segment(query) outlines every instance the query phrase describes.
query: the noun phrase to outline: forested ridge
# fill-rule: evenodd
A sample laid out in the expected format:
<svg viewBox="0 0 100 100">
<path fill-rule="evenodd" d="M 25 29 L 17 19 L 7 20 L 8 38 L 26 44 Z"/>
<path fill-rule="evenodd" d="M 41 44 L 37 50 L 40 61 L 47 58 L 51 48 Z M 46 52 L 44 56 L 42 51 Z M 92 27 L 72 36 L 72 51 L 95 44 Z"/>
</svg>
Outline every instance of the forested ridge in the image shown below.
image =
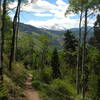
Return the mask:
<svg viewBox="0 0 100 100">
<path fill-rule="evenodd" d="M 57 30 L 51 30 L 43 28 L 38 28 L 30 25 L 26 25 L 20 22 L 20 17 L 21 9 L 23 5 L 27 5 L 29 4 L 28 0 L 0 0 L 0 100 L 100 100 L 100 0 L 68 0 L 69 4 L 68 8 L 65 13 L 65 17 L 71 13 L 76 14 L 81 18 L 77 22 L 79 28 L 75 28 L 61 31 Z M 91 18 L 94 22 L 93 27 L 88 26 L 89 18 Z M 11 9 L 9 8 L 9 4 L 16 2 L 17 6 Z M 10 16 L 9 11 L 14 10 L 14 16 L 12 20 Z M 35 0 L 31 0 L 31 3 L 35 4 Z M 95 21 L 94 19 L 95 16 Z"/>
</svg>

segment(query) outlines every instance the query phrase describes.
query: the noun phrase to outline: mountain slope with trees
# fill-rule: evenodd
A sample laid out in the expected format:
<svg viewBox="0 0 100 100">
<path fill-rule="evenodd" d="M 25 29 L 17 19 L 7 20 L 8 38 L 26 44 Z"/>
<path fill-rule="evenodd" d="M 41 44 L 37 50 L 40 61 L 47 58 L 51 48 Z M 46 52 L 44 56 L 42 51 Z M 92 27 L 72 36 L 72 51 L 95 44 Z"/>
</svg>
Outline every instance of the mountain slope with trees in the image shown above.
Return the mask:
<svg viewBox="0 0 100 100">
<path fill-rule="evenodd" d="M 33 33 L 34 32 L 38 34 L 45 34 L 52 40 L 52 44 L 53 44 L 58 47 L 61 47 L 63 44 L 64 33 L 68 30 L 63 30 L 59 31 L 55 30 L 51 30 L 40 28 L 39 28 L 29 25 L 21 23 L 19 25 L 19 29 L 21 32 L 25 32 L 29 34 Z M 79 29 L 77 28 L 76 28 L 69 29 L 72 31 L 72 33 L 75 37 L 76 38 L 78 39 L 78 33 Z M 88 41 L 92 36 L 93 38 L 93 28 L 92 27 L 88 27 L 89 33 L 87 37 Z M 84 28 L 83 27 L 82 32 L 84 32 Z"/>
</svg>

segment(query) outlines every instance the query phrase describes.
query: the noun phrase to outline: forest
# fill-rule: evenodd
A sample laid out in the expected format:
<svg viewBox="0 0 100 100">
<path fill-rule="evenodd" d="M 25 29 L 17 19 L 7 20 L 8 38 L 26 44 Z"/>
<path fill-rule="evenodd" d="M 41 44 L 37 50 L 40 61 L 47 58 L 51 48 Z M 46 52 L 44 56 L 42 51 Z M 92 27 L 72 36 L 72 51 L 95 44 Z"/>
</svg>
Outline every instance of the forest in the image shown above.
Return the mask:
<svg viewBox="0 0 100 100">
<path fill-rule="evenodd" d="M 34 26 L 28 25 L 21 22 L 21 14 L 23 6 L 29 5 L 29 0 L 0 0 L 0 100 L 100 100 L 100 0 L 68 0 L 69 5 L 65 12 L 63 16 L 66 17 L 70 14 L 77 15 L 79 18 L 77 22 L 78 27 L 76 30 L 68 29 L 60 31 L 58 30 L 53 30 L 42 28 L 38 28 Z M 12 8 L 11 9 L 9 5 L 15 3 L 17 4 L 16 7 Z M 34 4 L 39 0 L 30 0 L 30 4 Z M 93 20 L 93 25 L 90 27 L 88 24 L 91 18 L 92 22 Z M 13 11 L 13 17 L 12 19 L 9 13 Z M 45 1 L 47 0 L 40 0 Z"/>
</svg>

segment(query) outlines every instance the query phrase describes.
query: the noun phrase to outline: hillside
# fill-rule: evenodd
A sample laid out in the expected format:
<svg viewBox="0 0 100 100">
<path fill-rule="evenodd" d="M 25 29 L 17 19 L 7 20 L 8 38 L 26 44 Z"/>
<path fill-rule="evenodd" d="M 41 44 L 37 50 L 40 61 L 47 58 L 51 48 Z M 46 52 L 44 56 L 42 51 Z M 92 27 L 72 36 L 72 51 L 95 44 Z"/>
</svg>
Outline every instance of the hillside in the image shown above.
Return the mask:
<svg viewBox="0 0 100 100">
<path fill-rule="evenodd" d="M 62 47 L 61 46 L 63 42 L 63 35 L 65 31 L 61 31 L 49 30 L 41 28 L 33 27 L 35 26 L 28 25 L 21 23 L 20 24 L 19 29 L 21 32 L 25 32 L 29 34 L 30 34 L 34 32 L 38 34 L 45 34 L 50 38 L 52 42 L 51 41 L 51 45 L 54 45 L 58 47 Z"/>
<path fill-rule="evenodd" d="M 56 31 L 58 30 L 50 30 L 42 28 L 38 28 L 34 26 L 29 25 L 21 23 L 20 24 L 19 30 L 22 32 L 30 33 L 30 34 L 34 32 L 38 34 L 45 34 L 52 40 L 52 44 L 58 47 L 60 47 L 63 43 L 63 38 L 64 32 L 67 30 Z M 90 39 L 93 35 L 93 28 L 92 27 L 88 27 L 89 35 L 88 33 L 87 39 Z M 77 39 L 78 37 L 78 28 L 71 28 L 73 29 L 69 29 L 74 33 L 72 33 Z M 84 32 L 83 28 L 82 31 L 83 32 Z"/>
</svg>

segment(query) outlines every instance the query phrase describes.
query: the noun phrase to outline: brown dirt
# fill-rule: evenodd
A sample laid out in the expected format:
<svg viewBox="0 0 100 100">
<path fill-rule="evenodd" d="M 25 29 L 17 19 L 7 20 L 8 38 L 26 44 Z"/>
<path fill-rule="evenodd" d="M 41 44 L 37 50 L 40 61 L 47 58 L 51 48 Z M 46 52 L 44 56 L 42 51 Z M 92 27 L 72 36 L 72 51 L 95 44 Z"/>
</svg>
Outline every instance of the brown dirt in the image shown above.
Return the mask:
<svg viewBox="0 0 100 100">
<path fill-rule="evenodd" d="M 34 89 L 32 87 L 32 75 L 29 75 L 29 76 L 26 81 L 25 84 L 25 91 L 24 92 L 27 99 L 28 100 L 40 100 L 38 92 Z"/>
</svg>

